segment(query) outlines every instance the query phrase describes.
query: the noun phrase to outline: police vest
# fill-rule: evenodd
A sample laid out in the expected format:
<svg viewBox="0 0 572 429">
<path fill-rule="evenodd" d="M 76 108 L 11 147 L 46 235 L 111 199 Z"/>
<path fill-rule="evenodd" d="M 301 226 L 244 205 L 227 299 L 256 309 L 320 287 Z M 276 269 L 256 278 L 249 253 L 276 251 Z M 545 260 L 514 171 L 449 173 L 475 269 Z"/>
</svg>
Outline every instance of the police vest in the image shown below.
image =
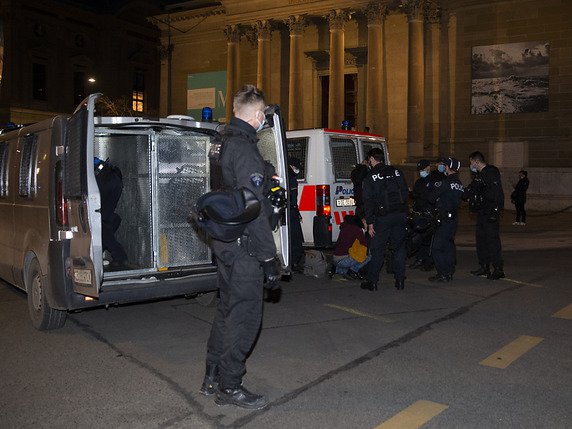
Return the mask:
<svg viewBox="0 0 572 429">
<path fill-rule="evenodd" d="M 406 207 L 406 202 L 401 190 L 400 183 L 402 179 L 400 171 L 396 169 L 392 169 L 392 171 L 387 173 L 383 172 L 371 175 L 371 177 L 377 190 L 377 194 L 380 199 L 379 211 L 381 215 L 393 212 L 405 211 Z"/>
</svg>

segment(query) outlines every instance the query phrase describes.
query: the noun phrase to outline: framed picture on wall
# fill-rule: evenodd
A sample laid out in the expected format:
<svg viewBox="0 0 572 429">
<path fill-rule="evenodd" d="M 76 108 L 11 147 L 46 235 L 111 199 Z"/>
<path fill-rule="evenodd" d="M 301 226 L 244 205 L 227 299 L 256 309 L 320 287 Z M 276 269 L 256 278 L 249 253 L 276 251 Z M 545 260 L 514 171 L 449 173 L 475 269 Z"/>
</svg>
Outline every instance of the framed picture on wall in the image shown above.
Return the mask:
<svg viewBox="0 0 572 429">
<path fill-rule="evenodd" d="M 476 46 L 472 48 L 472 81 L 471 110 L 472 114 L 543 112 L 549 110 L 549 42 L 521 42 L 483 46 Z"/>
</svg>

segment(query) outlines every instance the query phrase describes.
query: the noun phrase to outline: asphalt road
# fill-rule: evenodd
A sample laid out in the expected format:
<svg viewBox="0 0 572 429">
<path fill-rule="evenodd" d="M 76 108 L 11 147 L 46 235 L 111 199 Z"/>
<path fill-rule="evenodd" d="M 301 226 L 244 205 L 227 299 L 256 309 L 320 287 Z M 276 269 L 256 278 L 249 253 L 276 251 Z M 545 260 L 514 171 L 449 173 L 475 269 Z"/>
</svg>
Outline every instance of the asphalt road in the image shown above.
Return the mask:
<svg viewBox="0 0 572 429">
<path fill-rule="evenodd" d="M 572 291 L 571 250 L 566 247 L 505 251 L 507 280 L 492 281 L 467 275 L 476 259 L 469 243 L 458 252 L 458 267 L 454 282 L 440 287 L 427 282 L 428 273 L 409 270 L 405 291 L 394 290 L 390 276 L 384 272 L 379 292 L 361 291 L 357 282 L 295 276 L 292 282 L 284 283 L 281 302 L 265 305 L 263 329 L 249 361 L 244 383 L 249 389 L 269 395 L 271 406 L 257 413 L 217 404 L 198 393 L 204 370 L 205 347 L 214 310 L 183 298 L 71 314 L 64 328 L 49 332 L 35 332 L 28 319 L 25 295 L 5 283 L 0 284 L 0 428 L 60 427 L 171 428 L 245 427 L 250 428 L 402 428 L 414 427 L 437 428 L 572 428 Z"/>
</svg>

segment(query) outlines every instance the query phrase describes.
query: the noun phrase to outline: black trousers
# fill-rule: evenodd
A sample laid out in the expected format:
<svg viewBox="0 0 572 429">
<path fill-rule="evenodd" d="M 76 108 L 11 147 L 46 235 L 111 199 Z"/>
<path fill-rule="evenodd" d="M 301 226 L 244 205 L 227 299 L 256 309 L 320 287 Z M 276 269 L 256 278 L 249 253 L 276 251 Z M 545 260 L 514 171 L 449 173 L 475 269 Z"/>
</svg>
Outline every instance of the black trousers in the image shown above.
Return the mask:
<svg viewBox="0 0 572 429">
<path fill-rule="evenodd" d="M 301 224 L 300 217 L 300 213 L 298 208 L 290 208 L 290 221 L 291 255 L 290 266 L 293 267 L 299 265 L 303 263 L 302 258 L 304 254 L 303 243 L 304 239 Z"/>
<path fill-rule="evenodd" d="M 256 258 L 251 256 L 241 247 L 235 243 L 225 244 L 219 246 L 224 250 L 216 254 L 218 265 L 218 278 L 220 294 L 220 300 L 216 312 L 207 346 L 207 364 L 213 364 L 218 365 L 220 373 L 220 387 L 225 388 L 232 388 L 240 386 L 242 378 L 246 371 L 245 360 L 253 347 L 261 327 L 263 299 L 263 274 L 260 263 Z"/>
<path fill-rule="evenodd" d="M 495 268 L 499 269 L 503 269 L 503 261 L 501 253 L 502 249 L 501 245 L 500 234 L 499 220 L 492 222 L 488 220 L 489 216 L 484 214 L 477 214 L 476 235 L 476 246 L 479 263 L 481 266 L 491 265 Z"/>
<path fill-rule="evenodd" d="M 456 248 L 454 239 L 457 228 L 457 218 L 449 222 L 442 222 L 435 232 L 431 249 L 431 252 L 436 269 L 438 274 L 445 275 L 451 275 L 455 272 L 456 256 Z"/>
<path fill-rule="evenodd" d="M 389 244 L 393 251 L 393 271 L 395 279 L 405 279 L 406 241 L 406 214 L 401 212 L 394 212 L 383 216 L 377 217 L 374 222 L 375 235 L 369 240 L 371 259 L 367 266 L 367 280 L 376 283 L 379 279 L 379 275 L 384 263 L 384 255 L 386 246 Z"/>
<path fill-rule="evenodd" d="M 127 261 L 127 255 L 123 247 L 115 237 L 115 233 L 119 227 L 121 222 L 121 217 L 113 212 L 111 215 L 102 216 L 102 244 L 103 250 L 109 251 L 114 262 L 122 263 Z"/>
<path fill-rule="evenodd" d="M 516 222 L 526 222 L 526 220 L 525 201 L 515 201 L 516 217 Z"/>
</svg>

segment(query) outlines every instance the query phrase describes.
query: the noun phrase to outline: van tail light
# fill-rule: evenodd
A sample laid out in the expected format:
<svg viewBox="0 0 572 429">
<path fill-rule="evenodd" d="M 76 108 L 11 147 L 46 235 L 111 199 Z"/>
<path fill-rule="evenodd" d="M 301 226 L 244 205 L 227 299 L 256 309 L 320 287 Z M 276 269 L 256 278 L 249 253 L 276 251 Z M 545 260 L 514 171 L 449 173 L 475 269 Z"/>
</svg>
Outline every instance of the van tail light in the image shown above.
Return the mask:
<svg viewBox="0 0 572 429">
<path fill-rule="evenodd" d="M 331 216 L 330 193 L 330 185 L 316 185 L 316 216 Z"/>
<path fill-rule="evenodd" d="M 56 168 L 56 221 L 58 225 L 66 227 L 69 226 L 68 217 L 68 203 L 64 196 L 63 183 L 63 172 L 60 163 Z"/>
</svg>

